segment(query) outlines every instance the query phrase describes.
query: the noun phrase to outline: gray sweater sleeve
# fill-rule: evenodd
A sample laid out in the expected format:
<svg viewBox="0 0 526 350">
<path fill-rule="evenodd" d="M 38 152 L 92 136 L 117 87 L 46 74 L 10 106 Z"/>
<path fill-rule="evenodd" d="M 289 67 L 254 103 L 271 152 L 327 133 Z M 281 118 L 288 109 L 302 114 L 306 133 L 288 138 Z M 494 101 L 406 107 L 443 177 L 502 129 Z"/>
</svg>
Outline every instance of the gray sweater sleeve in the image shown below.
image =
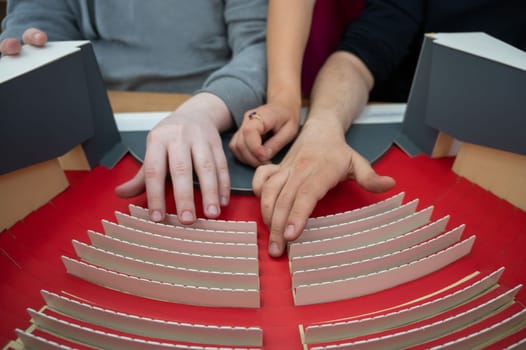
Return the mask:
<svg viewBox="0 0 526 350">
<path fill-rule="evenodd" d="M 228 29 L 229 43 L 233 55 L 230 62 L 210 75 L 199 92 L 209 92 L 219 97 L 225 102 L 233 116 L 237 125 L 240 125 L 245 111 L 260 105 L 264 102 L 266 90 L 266 48 L 265 44 L 266 32 L 267 0 L 227 0 L 225 8 L 225 19 Z"/>
<path fill-rule="evenodd" d="M 48 0 L 44 1 L 30 0 L 23 1 L 19 0 L 10 0 L 7 4 L 7 14 L 2 23 L 3 32 L 0 36 L 0 40 L 8 37 L 22 39 L 22 35 L 27 28 L 34 27 L 45 31 L 50 41 L 61 40 L 78 40 L 83 39 L 77 27 L 75 16 L 68 1 L 62 0 Z"/>
</svg>

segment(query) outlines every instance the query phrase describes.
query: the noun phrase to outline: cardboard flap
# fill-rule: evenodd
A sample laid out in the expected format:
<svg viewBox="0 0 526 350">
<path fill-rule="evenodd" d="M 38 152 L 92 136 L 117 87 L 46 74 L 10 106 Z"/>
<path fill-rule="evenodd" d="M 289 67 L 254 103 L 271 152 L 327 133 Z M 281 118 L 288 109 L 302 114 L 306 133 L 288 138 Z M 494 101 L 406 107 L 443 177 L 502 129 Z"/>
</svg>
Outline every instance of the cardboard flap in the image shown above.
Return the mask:
<svg viewBox="0 0 526 350">
<path fill-rule="evenodd" d="M 410 154 L 415 154 L 414 145 L 422 152 L 431 156 L 439 131 L 443 131 L 459 140 L 520 154 L 526 154 L 526 140 L 523 135 L 526 128 L 526 119 L 523 114 L 526 109 L 526 95 L 523 90 L 526 85 L 526 53 L 483 33 L 438 33 L 425 36 L 409 99 L 401 135 L 397 138 L 397 142 Z"/>
<path fill-rule="evenodd" d="M 92 167 L 98 164 L 103 157 L 120 142 L 120 136 L 117 131 L 102 79 L 91 46 L 88 42 L 50 42 L 43 48 L 23 47 L 22 55 L 13 57 L 3 57 L 0 61 L 0 72 L 10 72 L 0 74 L 0 149 L 5 150 L 9 156 L 0 157 L 0 174 L 6 173 L 63 155 L 81 143 Z"/>
</svg>

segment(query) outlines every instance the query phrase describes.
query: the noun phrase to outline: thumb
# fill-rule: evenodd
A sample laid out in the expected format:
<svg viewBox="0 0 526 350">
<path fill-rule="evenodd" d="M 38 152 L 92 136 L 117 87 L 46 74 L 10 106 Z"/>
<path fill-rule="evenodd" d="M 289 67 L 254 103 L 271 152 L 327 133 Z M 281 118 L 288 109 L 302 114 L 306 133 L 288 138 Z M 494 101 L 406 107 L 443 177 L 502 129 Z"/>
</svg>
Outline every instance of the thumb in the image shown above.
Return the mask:
<svg viewBox="0 0 526 350">
<path fill-rule="evenodd" d="M 369 192 L 378 193 L 384 192 L 389 190 L 395 186 L 396 182 L 392 177 L 386 176 L 381 176 L 377 174 L 374 170 L 373 172 L 363 179 L 357 181 L 360 186 Z"/>
<path fill-rule="evenodd" d="M 350 167 L 350 177 L 355 179 L 358 184 L 363 188 L 368 191 L 375 193 L 385 192 L 385 191 L 389 190 L 395 186 L 396 182 L 392 177 L 378 175 L 375 170 L 371 167 L 370 163 L 358 153 L 353 150 L 352 157 L 352 161 Z"/>
</svg>

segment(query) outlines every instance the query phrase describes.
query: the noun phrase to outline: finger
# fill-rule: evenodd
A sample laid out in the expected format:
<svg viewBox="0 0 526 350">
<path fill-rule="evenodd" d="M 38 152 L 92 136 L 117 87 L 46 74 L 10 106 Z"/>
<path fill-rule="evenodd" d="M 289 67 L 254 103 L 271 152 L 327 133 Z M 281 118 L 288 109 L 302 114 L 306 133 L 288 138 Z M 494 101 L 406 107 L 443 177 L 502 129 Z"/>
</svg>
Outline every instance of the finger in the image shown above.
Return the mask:
<svg viewBox="0 0 526 350">
<path fill-rule="evenodd" d="M 240 144 L 239 148 L 239 152 L 245 164 L 247 164 L 255 168 L 263 164 L 263 162 L 259 160 L 257 154 L 253 153 L 246 143 L 246 139 L 242 136 L 241 135 L 240 139 L 243 144 Z"/>
<path fill-rule="evenodd" d="M 284 187 L 287 182 L 288 177 L 288 173 L 282 171 L 274 174 L 268 178 L 262 188 L 260 200 L 261 210 L 263 220 L 266 225 L 270 227 L 274 222 L 274 218 L 278 203 L 278 199 Z"/>
<path fill-rule="evenodd" d="M 248 149 L 245 144 L 245 142 L 240 129 L 233 137 L 229 143 L 229 147 L 232 152 L 239 161 L 243 163 L 251 166 L 255 168 L 256 167 L 262 164 Z"/>
<path fill-rule="evenodd" d="M 153 221 L 160 221 L 164 218 L 165 212 L 165 185 L 167 168 L 166 161 L 166 150 L 162 144 L 152 142 L 148 142 L 143 166 L 144 170 L 144 179 L 146 190 L 150 219 Z M 149 138 L 151 137 L 152 133 L 150 133 Z"/>
<path fill-rule="evenodd" d="M 144 172 L 144 168 L 142 166 L 139 171 L 135 175 L 133 178 L 120 185 L 115 188 L 116 195 L 122 198 L 128 198 L 136 196 L 144 192 L 145 190 Z"/>
<path fill-rule="evenodd" d="M 214 159 L 216 163 L 217 177 L 219 192 L 219 201 L 221 206 L 225 206 L 229 205 L 231 184 L 226 156 L 221 146 L 221 142 L 222 141 L 218 140 L 217 145 L 212 145 L 212 150 Z"/>
<path fill-rule="evenodd" d="M 252 184 L 253 190 L 256 196 L 261 197 L 262 189 L 263 186 L 270 177 L 279 171 L 279 166 L 274 164 L 270 164 L 262 166 L 257 168 L 253 177 Z"/>
<path fill-rule="evenodd" d="M 253 157 L 257 158 L 259 162 L 263 161 L 268 160 L 268 151 L 263 145 L 262 137 L 265 133 L 264 127 L 262 123 L 256 120 L 257 124 L 251 122 L 250 126 L 241 130 L 246 147 Z"/>
<path fill-rule="evenodd" d="M 363 188 L 371 192 L 375 193 L 379 193 L 387 191 L 391 189 L 396 185 L 396 181 L 392 177 L 386 176 L 381 176 L 375 173 L 374 173 L 365 180 L 361 186 Z"/>
<path fill-rule="evenodd" d="M 243 159 L 242 160 L 242 155 L 239 150 L 240 150 L 239 144 L 240 132 L 241 131 L 237 130 L 232 137 L 229 142 L 228 146 L 231 152 L 234 154 L 235 158 L 243 163 L 245 163 Z"/>
<path fill-rule="evenodd" d="M 330 188 L 323 187 L 318 183 L 311 183 L 314 181 L 307 181 L 301 185 L 297 192 L 288 217 L 286 226 L 283 234 L 285 241 L 292 241 L 296 239 L 300 236 L 304 229 L 308 219 L 312 213 L 319 200 L 324 197 L 327 192 Z"/>
<path fill-rule="evenodd" d="M 16 55 L 20 53 L 21 49 L 21 45 L 19 40 L 18 39 L 10 38 L 6 38 L 0 42 L 0 54 L 5 55 Z"/>
<path fill-rule="evenodd" d="M 193 186 L 191 149 L 185 144 L 181 143 L 179 144 L 171 144 L 169 151 L 169 165 L 175 201 L 178 215 L 178 217 L 183 224 L 190 224 L 194 222 L 196 217 L 195 208 Z"/>
<path fill-rule="evenodd" d="M 266 153 L 266 159 L 260 158 L 260 160 L 268 160 L 273 158 L 281 149 L 287 145 L 293 140 L 297 133 L 297 128 L 286 125 L 275 134 L 267 140 L 265 142 L 263 145 Z"/>
<path fill-rule="evenodd" d="M 282 255 L 286 247 L 285 231 L 290 236 L 289 230 L 295 231 L 294 226 L 288 224 L 288 218 L 293 205 L 297 190 L 297 185 L 301 180 L 291 178 L 288 174 L 282 172 L 273 176 L 267 183 L 273 190 L 267 191 L 266 195 L 262 195 L 262 208 L 268 205 L 271 201 L 273 205 L 272 215 L 270 222 L 269 254 L 274 257 L 278 257 Z M 265 184 L 264 193 L 266 188 Z"/>
<path fill-rule="evenodd" d="M 40 46 L 38 47 L 44 46 L 47 41 L 47 37 L 46 33 L 38 29 L 34 28 L 28 28 L 23 34 L 23 39 L 24 43 L 33 45 L 34 46 Z"/>
<path fill-rule="evenodd" d="M 192 146 L 192 157 L 195 171 L 196 171 L 199 181 L 199 185 L 202 193 L 202 203 L 205 215 L 210 218 L 215 218 L 220 215 L 220 210 L 218 188 L 218 178 L 216 170 L 216 163 L 207 142 L 205 142 L 206 147 L 204 147 L 200 144 Z"/>
<path fill-rule="evenodd" d="M 363 188 L 371 192 L 378 193 L 387 191 L 395 186 L 396 182 L 392 177 L 386 176 L 381 176 L 377 174 L 371 166 L 369 162 L 358 153 L 353 150 L 352 157 L 352 168 L 351 172 L 355 173 L 355 179 L 358 184 Z"/>
</svg>

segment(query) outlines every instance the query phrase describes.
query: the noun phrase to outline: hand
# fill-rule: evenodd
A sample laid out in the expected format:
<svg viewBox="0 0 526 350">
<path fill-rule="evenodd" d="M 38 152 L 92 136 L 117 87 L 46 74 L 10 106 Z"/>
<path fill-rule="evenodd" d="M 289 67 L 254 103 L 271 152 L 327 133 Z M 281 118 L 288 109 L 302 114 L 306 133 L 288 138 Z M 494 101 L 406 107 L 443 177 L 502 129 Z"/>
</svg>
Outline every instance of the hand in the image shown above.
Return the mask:
<svg viewBox="0 0 526 350">
<path fill-rule="evenodd" d="M 47 37 L 46 33 L 38 29 L 34 28 L 30 28 L 25 31 L 23 35 L 23 39 L 24 43 L 40 47 L 44 46 L 47 41 Z M 21 45 L 19 40 L 14 38 L 6 38 L 0 42 L 0 54 L 5 55 L 16 55 L 20 53 L 21 49 Z"/>
<path fill-rule="evenodd" d="M 299 126 L 300 112 L 299 107 L 288 106 L 285 104 L 275 102 L 263 105 L 253 110 L 246 112 L 241 126 L 233 136 L 228 146 L 238 160 L 254 167 L 267 163 L 285 146 L 291 142 L 298 133 Z M 270 132 L 274 133 L 264 142 L 264 136 Z"/>
<path fill-rule="evenodd" d="M 197 174 L 202 194 L 202 203 L 205 215 L 209 218 L 215 218 L 220 215 L 221 207 L 229 204 L 230 190 L 230 181 L 227 163 L 219 133 L 229 128 L 233 122 L 227 107 L 221 99 L 209 93 L 201 93 L 194 96 L 152 129 L 148 135 L 144 164 L 136 175 L 130 180 L 116 188 L 116 194 L 122 197 L 131 197 L 146 191 L 150 217 L 154 222 L 163 220 L 166 212 L 165 201 L 165 182 L 168 171 L 171 177 L 178 217 L 185 224 L 192 224 L 196 219 L 193 186 L 193 169 Z"/>
<path fill-rule="evenodd" d="M 253 180 L 253 188 L 257 196 L 261 198 L 261 208 L 263 220 L 270 230 L 269 245 L 269 254 L 274 257 L 278 257 L 283 254 L 286 241 L 292 241 L 300 235 L 304 228 L 309 217 L 318 201 L 323 198 L 329 190 L 345 179 L 354 179 L 363 188 L 372 192 L 382 192 L 390 189 L 395 185 L 395 181 L 390 177 L 378 175 L 372 168 L 367 160 L 346 144 L 342 127 L 323 120 L 309 120 L 306 124 L 284 159 L 279 165 L 265 165 L 258 168 Z"/>
</svg>

